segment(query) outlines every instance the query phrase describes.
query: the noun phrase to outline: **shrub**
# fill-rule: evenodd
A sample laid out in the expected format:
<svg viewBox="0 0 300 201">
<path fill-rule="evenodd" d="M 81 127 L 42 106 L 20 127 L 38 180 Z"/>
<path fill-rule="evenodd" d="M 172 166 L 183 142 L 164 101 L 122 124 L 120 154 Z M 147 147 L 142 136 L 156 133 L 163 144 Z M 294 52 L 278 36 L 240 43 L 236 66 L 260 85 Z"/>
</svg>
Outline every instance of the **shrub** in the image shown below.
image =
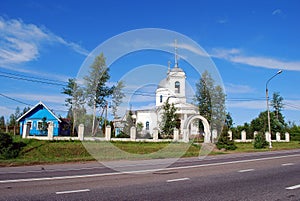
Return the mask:
<svg viewBox="0 0 300 201">
<path fill-rule="evenodd" d="M 254 143 L 254 148 L 256 149 L 260 149 L 265 148 L 268 144 L 266 140 L 265 139 L 264 135 L 260 133 L 259 133 L 255 136 Z"/>
<path fill-rule="evenodd" d="M 238 147 L 234 144 L 234 141 L 229 139 L 228 132 L 228 128 L 226 127 L 224 127 L 222 131 L 221 136 L 219 138 L 217 143 L 216 144 L 216 145 L 219 150 L 221 149 L 230 150 L 234 150 Z"/>
<path fill-rule="evenodd" d="M 19 155 L 19 153 L 21 150 L 26 144 L 22 142 L 13 142 L 13 139 L 9 134 L 5 133 L 0 133 L 0 158 L 4 159 L 8 159 L 15 158 Z"/>
</svg>

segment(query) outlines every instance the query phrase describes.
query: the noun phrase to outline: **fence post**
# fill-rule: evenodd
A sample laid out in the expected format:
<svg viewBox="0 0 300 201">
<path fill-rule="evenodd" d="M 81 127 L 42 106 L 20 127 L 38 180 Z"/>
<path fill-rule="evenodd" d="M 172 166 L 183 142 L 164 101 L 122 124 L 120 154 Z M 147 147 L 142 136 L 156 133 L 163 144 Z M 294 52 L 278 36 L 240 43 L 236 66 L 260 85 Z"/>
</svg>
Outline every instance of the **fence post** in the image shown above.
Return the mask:
<svg viewBox="0 0 300 201">
<path fill-rule="evenodd" d="M 130 139 L 133 141 L 137 140 L 136 139 L 136 129 L 133 125 L 130 129 Z"/>
<path fill-rule="evenodd" d="M 27 127 L 29 126 L 25 123 L 24 123 L 22 135 L 22 138 L 26 138 L 27 137 L 29 133 L 30 127 Z"/>
<path fill-rule="evenodd" d="M 80 141 L 83 141 L 84 139 L 84 124 L 80 124 L 78 128 L 78 136 Z"/>
<path fill-rule="evenodd" d="M 53 135 L 54 127 L 53 122 L 50 122 L 48 126 L 48 138 L 49 140 L 53 140 Z"/>
<path fill-rule="evenodd" d="M 173 133 L 173 141 L 178 141 L 179 139 L 179 130 L 176 128 L 174 128 Z"/>
<path fill-rule="evenodd" d="M 277 142 L 281 141 L 281 137 L 279 132 L 276 132 L 276 141 L 279 141 Z"/>
<path fill-rule="evenodd" d="M 290 135 L 287 131 L 285 134 L 285 140 L 286 142 L 290 142 Z"/>
<path fill-rule="evenodd" d="M 230 142 L 231 140 L 232 142 L 233 137 L 232 139 L 232 131 L 230 129 L 228 132 Z"/>
<path fill-rule="evenodd" d="M 246 142 L 246 131 L 244 129 L 241 133 L 241 140 L 242 142 Z"/>
<path fill-rule="evenodd" d="M 110 141 L 111 139 L 111 126 L 109 125 L 107 125 L 105 129 L 105 137 L 107 141 Z"/>
<path fill-rule="evenodd" d="M 255 131 L 254 130 L 253 139 L 255 139 L 255 138 L 258 133 L 259 132 Z"/>
<path fill-rule="evenodd" d="M 153 141 L 158 141 L 158 129 L 155 127 L 153 130 Z"/>
</svg>

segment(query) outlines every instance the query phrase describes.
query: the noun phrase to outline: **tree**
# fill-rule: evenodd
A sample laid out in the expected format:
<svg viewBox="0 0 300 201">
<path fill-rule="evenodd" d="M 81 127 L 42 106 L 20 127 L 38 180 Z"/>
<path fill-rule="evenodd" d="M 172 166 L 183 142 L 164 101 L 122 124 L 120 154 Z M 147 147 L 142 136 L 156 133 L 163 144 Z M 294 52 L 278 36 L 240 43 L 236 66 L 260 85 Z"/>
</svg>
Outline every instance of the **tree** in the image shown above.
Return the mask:
<svg viewBox="0 0 300 201">
<path fill-rule="evenodd" d="M 212 94 L 212 110 L 211 123 L 211 127 L 212 129 L 216 129 L 218 133 L 221 133 L 223 128 L 226 121 L 226 114 L 225 99 L 225 95 L 221 86 L 217 85 L 218 86 L 215 86 L 213 91 Z"/>
<path fill-rule="evenodd" d="M 81 114 L 84 109 L 84 102 L 85 104 L 83 89 L 76 83 L 76 79 L 69 79 L 68 82 L 67 86 L 64 88 L 63 89 L 62 93 L 68 95 L 68 96 L 65 100 L 66 106 L 69 106 L 69 112 L 70 110 L 72 114 L 67 116 L 71 117 L 72 123 L 72 131 L 73 135 L 75 133 L 75 129 L 78 123 L 78 119 L 80 114 Z"/>
<path fill-rule="evenodd" d="M 196 89 L 195 100 L 197 104 L 199 109 L 199 113 L 208 120 L 209 124 L 211 121 L 212 111 L 211 94 L 213 90 L 214 86 L 214 82 L 208 71 L 204 71 L 201 76 L 201 78 L 197 84 L 196 82 Z"/>
<path fill-rule="evenodd" d="M 226 115 L 225 124 L 227 127 L 227 128 L 231 129 L 233 126 L 233 120 L 230 113 L 228 112 Z"/>
<path fill-rule="evenodd" d="M 252 132 L 257 131 L 262 133 L 266 133 L 264 132 L 268 131 L 268 122 L 267 111 L 263 111 L 265 112 L 261 112 L 258 117 L 252 120 L 250 125 L 251 131 Z M 287 126 L 284 119 L 283 115 L 280 113 L 278 113 L 278 118 L 277 120 L 275 112 L 270 112 L 270 119 L 271 131 L 275 132 L 274 133 L 278 132 L 283 133 L 285 130 Z"/>
<path fill-rule="evenodd" d="M 177 125 L 177 116 L 176 114 L 177 108 L 175 108 L 174 103 L 170 104 L 167 98 L 167 100 L 164 104 L 162 108 L 163 108 L 162 118 L 161 118 L 162 120 L 160 124 L 160 126 L 162 133 L 168 136 L 168 137 L 172 135 L 173 135 L 173 131 L 174 129 Z"/>
<path fill-rule="evenodd" d="M 88 105 L 93 109 L 92 135 L 96 135 L 96 109 L 100 107 L 103 111 L 104 110 L 107 104 L 106 98 L 112 94 L 114 89 L 114 87 L 110 87 L 106 86 L 106 82 L 108 81 L 110 77 L 109 72 L 108 74 L 109 69 L 106 65 L 105 58 L 102 52 L 101 54 L 96 57 L 93 63 L 90 67 L 89 75 L 84 77 L 85 83 L 85 89 L 87 101 Z"/>
<path fill-rule="evenodd" d="M 24 107 L 23 111 L 22 112 L 21 117 L 23 115 L 30 110 L 30 107 Z"/>
<path fill-rule="evenodd" d="M 5 120 L 4 116 L 1 116 L 0 119 L 0 128 L 6 127 L 5 126 Z"/>
<path fill-rule="evenodd" d="M 122 135 L 118 137 L 130 137 L 130 130 L 133 125 L 134 127 L 134 121 L 132 117 L 133 116 L 133 112 L 131 110 L 131 108 L 126 114 L 126 122 L 124 123 L 124 127 L 122 131 Z"/>
<path fill-rule="evenodd" d="M 223 91 L 223 88 L 219 85 L 215 85 L 215 82 L 211 76 L 208 72 L 209 71 L 204 71 L 202 74 L 200 79 L 198 83 L 196 83 L 196 87 L 195 100 L 197 105 L 198 105 L 200 115 L 201 115 L 206 118 L 211 125 L 212 130 L 213 129 L 217 129 L 218 133 L 220 133 L 224 125 L 225 118 L 226 114 L 225 101 L 225 95 Z M 201 125 L 203 124 L 198 124 Z"/>
<path fill-rule="evenodd" d="M 126 96 L 125 95 L 122 91 L 123 87 L 124 89 L 124 85 L 123 81 L 119 81 L 113 91 L 112 96 L 112 106 L 111 104 L 112 109 L 112 113 L 115 119 L 118 118 L 118 114 L 117 113 L 119 105 L 122 103 L 122 99 Z"/>
<path fill-rule="evenodd" d="M 271 105 L 273 108 L 275 112 L 277 120 L 278 118 L 279 120 L 279 112 L 280 114 L 284 106 L 283 101 L 284 100 L 282 96 L 280 96 L 279 92 L 275 92 L 274 94 L 273 92 L 273 97 L 271 101 Z"/>
</svg>

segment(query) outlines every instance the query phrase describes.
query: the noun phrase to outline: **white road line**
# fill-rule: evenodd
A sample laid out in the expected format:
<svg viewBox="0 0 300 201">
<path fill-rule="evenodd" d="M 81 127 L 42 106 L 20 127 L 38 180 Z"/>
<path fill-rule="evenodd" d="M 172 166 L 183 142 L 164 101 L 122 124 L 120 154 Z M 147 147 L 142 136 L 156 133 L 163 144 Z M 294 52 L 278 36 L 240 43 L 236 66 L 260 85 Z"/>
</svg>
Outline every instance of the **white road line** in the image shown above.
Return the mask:
<svg viewBox="0 0 300 201">
<path fill-rule="evenodd" d="M 88 192 L 91 190 L 89 189 L 80 189 L 82 190 L 78 190 L 66 191 L 56 192 L 57 195 L 64 194 L 77 193 L 84 192 Z"/>
<path fill-rule="evenodd" d="M 300 154 L 296 154 L 292 155 L 288 155 L 271 157 L 259 158 L 255 159 L 251 159 L 236 161 L 232 161 L 215 163 L 203 164 L 199 165 L 185 166 L 175 167 L 165 168 L 153 169 L 145 170 L 127 171 L 121 172 L 105 173 L 95 174 L 83 175 L 63 176 L 54 177 L 38 178 L 19 179 L 7 180 L 0 180 L 0 184 L 3 183 L 9 183 L 30 182 L 36 181 L 55 180 L 61 180 L 70 179 L 83 178 L 100 177 L 107 176 L 120 175 L 127 174 L 144 173 L 155 172 L 159 171 L 174 170 L 186 169 L 195 168 L 205 167 L 216 166 L 232 164 L 243 163 L 258 161 L 262 161 L 269 160 L 284 158 L 293 157 L 299 157 L 300 155 Z"/>
<path fill-rule="evenodd" d="M 190 178 L 179 178 L 177 179 L 168 180 L 165 182 L 169 182 L 167 183 L 172 182 L 183 181 L 190 180 Z"/>
<path fill-rule="evenodd" d="M 244 173 L 242 172 L 247 172 L 254 171 L 254 169 L 243 169 L 245 170 L 240 170 L 237 172 Z"/>
<path fill-rule="evenodd" d="M 292 186 L 285 188 L 288 190 L 292 190 L 300 188 L 300 184 L 297 185 L 293 186 Z"/>
<path fill-rule="evenodd" d="M 295 164 L 293 163 L 284 163 L 286 164 L 282 164 L 282 166 L 291 166 Z"/>
</svg>

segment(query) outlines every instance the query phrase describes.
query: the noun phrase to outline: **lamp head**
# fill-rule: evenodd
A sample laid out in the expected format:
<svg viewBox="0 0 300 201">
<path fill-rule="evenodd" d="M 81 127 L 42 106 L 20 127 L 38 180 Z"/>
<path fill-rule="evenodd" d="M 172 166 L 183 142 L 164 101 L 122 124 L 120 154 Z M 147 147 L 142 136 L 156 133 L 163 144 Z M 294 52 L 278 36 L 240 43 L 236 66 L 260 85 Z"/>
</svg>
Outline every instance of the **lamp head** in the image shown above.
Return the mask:
<svg viewBox="0 0 300 201">
<path fill-rule="evenodd" d="M 282 70 L 280 70 L 276 73 L 279 74 L 283 73 L 282 72 Z"/>
</svg>

